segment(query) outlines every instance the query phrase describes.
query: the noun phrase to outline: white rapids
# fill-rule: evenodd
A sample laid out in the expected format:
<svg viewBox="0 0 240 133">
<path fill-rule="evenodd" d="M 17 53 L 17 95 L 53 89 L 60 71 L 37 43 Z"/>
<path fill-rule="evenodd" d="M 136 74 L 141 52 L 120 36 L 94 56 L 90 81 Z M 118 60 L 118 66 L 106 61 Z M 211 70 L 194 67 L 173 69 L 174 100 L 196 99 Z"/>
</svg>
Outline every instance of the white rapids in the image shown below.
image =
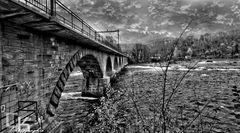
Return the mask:
<svg viewBox="0 0 240 133">
<path fill-rule="evenodd" d="M 168 68 L 169 71 L 189 71 L 187 70 L 191 69 L 191 71 L 200 71 L 204 70 L 209 71 L 240 71 L 240 65 L 232 66 L 231 63 L 233 63 L 240 64 L 240 61 L 199 61 L 196 66 L 193 67 L 194 63 L 189 64 L 187 65 L 175 64 L 171 64 Z M 162 66 L 151 63 L 153 64 L 145 65 L 133 65 L 127 66 L 127 68 L 134 69 L 145 69 L 140 71 L 154 71 L 163 72 L 161 71 L 166 70 L 166 66 Z M 221 64 L 220 66 L 217 64 Z M 192 67 L 194 68 L 191 68 Z"/>
</svg>

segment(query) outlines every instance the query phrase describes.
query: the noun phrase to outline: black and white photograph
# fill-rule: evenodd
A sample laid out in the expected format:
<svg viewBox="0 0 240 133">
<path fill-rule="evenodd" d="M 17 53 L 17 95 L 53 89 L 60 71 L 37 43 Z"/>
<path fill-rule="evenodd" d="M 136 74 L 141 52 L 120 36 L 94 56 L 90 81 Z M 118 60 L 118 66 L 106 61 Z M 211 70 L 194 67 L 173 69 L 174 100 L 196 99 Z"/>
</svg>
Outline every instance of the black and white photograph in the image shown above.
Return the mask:
<svg viewBox="0 0 240 133">
<path fill-rule="evenodd" d="M 240 0 L 0 0 L 0 133 L 240 133 Z"/>
</svg>

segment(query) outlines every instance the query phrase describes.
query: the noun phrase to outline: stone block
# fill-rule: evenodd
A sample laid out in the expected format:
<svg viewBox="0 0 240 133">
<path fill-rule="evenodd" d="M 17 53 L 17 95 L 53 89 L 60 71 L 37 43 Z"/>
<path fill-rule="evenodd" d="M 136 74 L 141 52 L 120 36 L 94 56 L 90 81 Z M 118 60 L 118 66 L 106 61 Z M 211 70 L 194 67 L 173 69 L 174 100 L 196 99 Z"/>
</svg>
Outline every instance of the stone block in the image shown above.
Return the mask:
<svg viewBox="0 0 240 133">
<path fill-rule="evenodd" d="M 52 105 L 56 108 L 57 107 L 59 102 L 59 98 L 55 95 L 53 94 L 51 97 L 50 101 L 51 105 Z"/>
<path fill-rule="evenodd" d="M 10 109 L 11 107 L 16 106 L 17 106 L 17 101 L 13 101 L 6 103 L 6 108 Z"/>
<path fill-rule="evenodd" d="M 61 96 L 62 90 L 61 90 L 57 87 L 55 87 L 54 92 L 54 93 L 59 99 Z"/>
<path fill-rule="evenodd" d="M 8 94 L 7 96 L 3 96 L 1 102 L 1 104 L 5 104 L 9 102 L 10 100 L 10 98 Z"/>
<path fill-rule="evenodd" d="M 18 107 L 17 104 L 16 106 L 12 106 L 9 108 L 10 112 L 14 112 L 17 111 Z"/>
<path fill-rule="evenodd" d="M 57 83 L 58 88 L 59 88 L 62 92 L 64 88 L 64 84 L 59 80 Z"/>
<path fill-rule="evenodd" d="M 6 118 L 2 119 L 0 122 L 1 122 L 0 125 L 1 123 L 1 128 L 0 129 L 4 129 L 6 126 Z"/>
<path fill-rule="evenodd" d="M 9 97 L 10 97 L 10 101 L 14 101 L 17 100 L 17 92 L 12 92 L 14 93 L 11 93 Z"/>
</svg>

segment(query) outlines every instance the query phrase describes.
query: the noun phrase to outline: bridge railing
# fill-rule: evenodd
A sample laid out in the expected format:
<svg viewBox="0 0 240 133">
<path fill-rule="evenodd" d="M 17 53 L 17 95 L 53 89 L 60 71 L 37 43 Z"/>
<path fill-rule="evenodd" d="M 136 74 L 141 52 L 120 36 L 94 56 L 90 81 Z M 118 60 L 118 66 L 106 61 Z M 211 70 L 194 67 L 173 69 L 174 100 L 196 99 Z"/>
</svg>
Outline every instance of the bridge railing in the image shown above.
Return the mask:
<svg viewBox="0 0 240 133">
<path fill-rule="evenodd" d="M 98 38 L 95 38 L 95 36 L 98 37 L 94 34 L 97 34 L 95 30 L 83 20 L 59 1 L 57 0 L 56 3 L 56 15 L 60 22 L 75 30 L 76 30 L 89 37 L 94 39 L 98 39 L 99 40 Z M 102 37 L 101 39 L 103 39 Z"/>
<path fill-rule="evenodd" d="M 120 51 L 120 49 L 118 49 L 117 44 L 114 44 L 110 42 L 102 36 L 86 22 L 75 13 L 72 11 L 66 6 L 61 2 L 58 0 L 16 0 L 26 5 L 36 9 L 43 13 L 50 15 L 54 15 L 59 21 L 61 23 L 68 27 L 77 32 L 85 35 L 90 38 L 102 43 L 107 46 L 112 48 L 118 51 Z"/>
<path fill-rule="evenodd" d="M 22 3 L 26 5 L 36 9 L 43 13 L 49 14 L 51 12 L 50 5 L 50 0 L 17 0 L 17 1 Z"/>
</svg>

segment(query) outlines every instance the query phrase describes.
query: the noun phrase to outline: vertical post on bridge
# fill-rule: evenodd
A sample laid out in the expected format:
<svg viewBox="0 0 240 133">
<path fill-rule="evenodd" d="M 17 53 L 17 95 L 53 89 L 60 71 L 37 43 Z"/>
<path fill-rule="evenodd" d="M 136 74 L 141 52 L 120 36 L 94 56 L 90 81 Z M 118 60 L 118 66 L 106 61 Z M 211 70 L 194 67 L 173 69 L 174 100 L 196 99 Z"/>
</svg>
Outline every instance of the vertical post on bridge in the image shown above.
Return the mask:
<svg viewBox="0 0 240 133">
<path fill-rule="evenodd" d="M 93 32 L 95 33 L 95 40 L 97 40 L 97 31 Z"/>
<path fill-rule="evenodd" d="M 50 15 L 53 17 L 57 16 L 56 15 L 56 0 L 50 0 Z"/>
</svg>

